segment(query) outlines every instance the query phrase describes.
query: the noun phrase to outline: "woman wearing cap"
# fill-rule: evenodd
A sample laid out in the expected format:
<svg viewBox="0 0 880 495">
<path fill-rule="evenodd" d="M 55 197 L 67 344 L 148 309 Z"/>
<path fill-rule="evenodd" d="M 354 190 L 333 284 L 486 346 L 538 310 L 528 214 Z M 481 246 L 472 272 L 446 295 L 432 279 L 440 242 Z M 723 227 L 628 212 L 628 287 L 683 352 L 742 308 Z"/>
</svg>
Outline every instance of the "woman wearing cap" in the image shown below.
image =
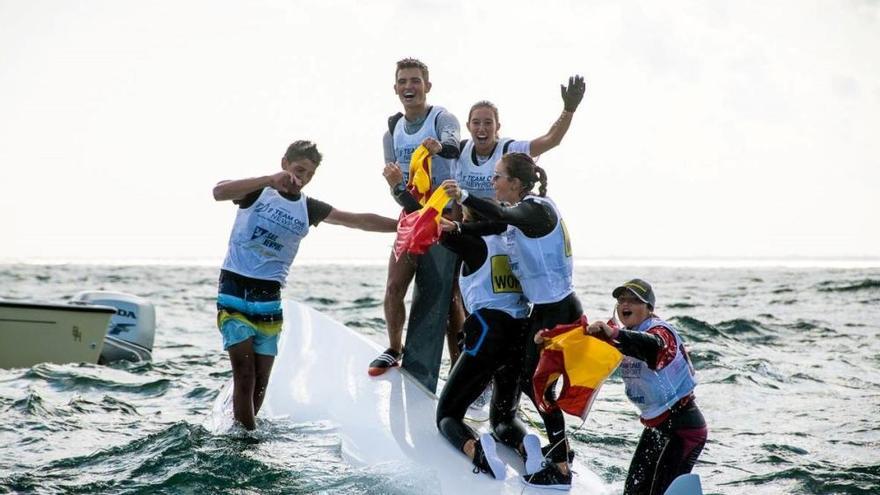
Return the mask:
<svg viewBox="0 0 880 495">
<path fill-rule="evenodd" d="M 693 369 L 681 338 L 675 328 L 654 314 L 655 298 L 651 285 L 641 279 L 634 279 L 613 290 L 612 296 L 617 299 L 616 312 L 624 328 L 618 328 L 612 320 L 611 325 L 599 321 L 589 325 L 584 332 L 607 340 L 625 355 L 621 368 L 627 396 L 640 411 L 640 420 L 645 426 L 631 463 L 625 485 L 625 494 L 662 494 L 676 477 L 691 471 L 707 439 L 706 422 L 695 401 L 693 392 L 696 382 Z"/>
<path fill-rule="evenodd" d="M 493 202 L 471 195 L 454 181 L 445 181 L 443 186 L 451 197 L 487 218 L 489 222 L 461 226 L 461 232 L 479 234 L 492 232 L 500 224 L 504 229 L 503 236 L 512 271 L 521 283 L 524 295 L 533 305 L 526 339 L 524 363 L 521 384 L 523 391 L 534 401 L 532 379 L 540 353 L 532 338 L 538 330 L 577 321 L 583 312 L 572 283 L 573 266 L 570 244 L 561 215 L 554 202 L 546 197 L 547 176 L 543 169 L 537 166 L 529 155 L 521 153 L 508 153 L 496 164 L 492 180 L 497 200 L 513 206 L 502 207 Z M 560 409 L 547 413 L 541 412 L 550 443 L 548 457 L 552 461 L 539 471 L 524 477 L 526 484 L 563 489 L 570 488 L 572 479 L 569 467 L 568 443 L 565 434 L 565 421 Z M 450 222 L 443 222 L 442 229 L 450 231 L 458 227 Z M 538 195 L 531 192 L 536 184 L 540 184 Z"/>
</svg>

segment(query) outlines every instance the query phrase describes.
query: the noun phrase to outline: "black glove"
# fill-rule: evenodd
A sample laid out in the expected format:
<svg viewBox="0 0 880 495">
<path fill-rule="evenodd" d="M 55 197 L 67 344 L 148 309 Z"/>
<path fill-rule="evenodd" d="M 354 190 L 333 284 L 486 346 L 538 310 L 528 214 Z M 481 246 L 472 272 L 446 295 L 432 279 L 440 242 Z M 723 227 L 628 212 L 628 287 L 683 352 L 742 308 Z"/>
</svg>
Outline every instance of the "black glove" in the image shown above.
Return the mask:
<svg viewBox="0 0 880 495">
<path fill-rule="evenodd" d="M 582 100 L 585 93 L 585 83 L 582 76 L 577 75 L 569 78 L 567 88 L 565 85 L 561 85 L 561 94 L 564 104 L 564 110 L 570 112 L 574 112 Z"/>
</svg>

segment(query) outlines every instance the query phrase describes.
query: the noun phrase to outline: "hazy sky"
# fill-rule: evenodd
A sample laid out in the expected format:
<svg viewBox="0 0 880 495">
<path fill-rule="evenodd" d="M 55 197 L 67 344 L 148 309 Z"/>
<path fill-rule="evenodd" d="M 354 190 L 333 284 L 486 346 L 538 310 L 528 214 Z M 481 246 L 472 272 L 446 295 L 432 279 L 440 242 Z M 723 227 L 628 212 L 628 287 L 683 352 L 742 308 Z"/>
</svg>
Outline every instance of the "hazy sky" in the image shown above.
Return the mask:
<svg viewBox="0 0 880 495">
<path fill-rule="evenodd" d="M 212 201 L 211 188 L 218 180 L 272 174 L 289 142 L 305 137 L 317 142 L 326 159 L 305 192 L 342 210 L 398 213 L 382 177 L 382 137 L 387 116 L 401 109 L 392 89 L 395 61 L 411 55 L 428 63 L 434 85 L 428 102 L 448 107 L 464 123 L 471 103 L 488 98 L 501 108 L 502 135 L 527 140 L 543 134 L 562 111 L 558 85 L 576 72 L 587 77 L 587 94 L 562 145 L 540 158 L 549 175 L 549 194 L 558 202 L 571 232 L 576 257 L 880 257 L 880 3 L 863 1 L 571 1 L 565 2 L 445 1 L 80 1 L 0 0 L 0 260 L 45 258 L 108 260 L 139 258 L 221 261 L 236 207 Z M 394 237 L 322 225 L 303 244 L 299 260 L 385 259 Z"/>
</svg>

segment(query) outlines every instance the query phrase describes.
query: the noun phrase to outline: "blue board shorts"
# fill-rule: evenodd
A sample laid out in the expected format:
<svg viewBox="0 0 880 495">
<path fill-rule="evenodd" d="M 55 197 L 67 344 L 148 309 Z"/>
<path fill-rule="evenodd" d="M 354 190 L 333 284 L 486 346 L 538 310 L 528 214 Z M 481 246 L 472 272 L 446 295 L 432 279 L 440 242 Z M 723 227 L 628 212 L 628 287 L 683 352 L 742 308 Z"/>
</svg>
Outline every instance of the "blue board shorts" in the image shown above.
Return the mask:
<svg viewBox="0 0 880 495">
<path fill-rule="evenodd" d="M 280 294 L 280 282 L 254 279 L 221 269 L 218 291 L 217 307 L 218 311 L 217 324 L 223 339 L 224 351 L 232 346 L 252 338 L 254 351 L 257 354 L 273 356 L 277 355 L 277 344 L 283 321 Z"/>
</svg>

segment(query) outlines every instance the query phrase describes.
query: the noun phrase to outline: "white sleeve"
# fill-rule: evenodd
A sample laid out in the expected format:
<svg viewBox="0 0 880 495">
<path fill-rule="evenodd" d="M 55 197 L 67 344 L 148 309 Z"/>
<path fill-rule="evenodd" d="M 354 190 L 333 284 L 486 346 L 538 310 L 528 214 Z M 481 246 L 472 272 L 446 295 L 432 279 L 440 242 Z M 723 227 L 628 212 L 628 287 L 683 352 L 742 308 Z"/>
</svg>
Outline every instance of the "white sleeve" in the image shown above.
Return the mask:
<svg viewBox="0 0 880 495">
<path fill-rule="evenodd" d="M 530 141 L 515 141 L 510 142 L 507 151 L 508 153 L 512 153 L 516 152 L 521 153 L 530 154 Z"/>
</svg>

